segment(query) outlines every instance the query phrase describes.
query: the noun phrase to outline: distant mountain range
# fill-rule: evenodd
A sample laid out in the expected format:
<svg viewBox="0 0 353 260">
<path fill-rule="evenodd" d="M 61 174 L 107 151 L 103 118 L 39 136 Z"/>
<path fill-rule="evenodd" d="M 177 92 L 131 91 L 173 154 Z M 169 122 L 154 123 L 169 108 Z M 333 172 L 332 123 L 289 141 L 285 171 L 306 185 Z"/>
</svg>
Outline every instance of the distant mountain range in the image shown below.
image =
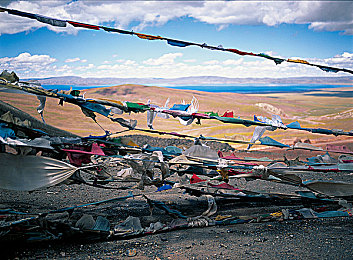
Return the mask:
<svg viewBox="0 0 353 260">
<path fill-rule="evenodd" d="M 301 77 L 279 78 L 232 78 L 212 76 L 206 76 L 184 77 L 168 79 L 164 78 L 85 78 L 74 76 L 65 76 L 61 77 L 55 77 L 36 79 L 27 79 L 30 80 L 34 80 L 44 85 L 68 85 L 89 86 L 112 85 L 110 86 L 128 84 L 150 85 L 163 86 L 194 86 L 227 85 L 252 84 L 278 85 L 285 84 L 320 84 L 324 85 L 337 84 L 346 84 L 353 85 L 353 77 L 348 76 L 340 77 Z"/>
</svg>

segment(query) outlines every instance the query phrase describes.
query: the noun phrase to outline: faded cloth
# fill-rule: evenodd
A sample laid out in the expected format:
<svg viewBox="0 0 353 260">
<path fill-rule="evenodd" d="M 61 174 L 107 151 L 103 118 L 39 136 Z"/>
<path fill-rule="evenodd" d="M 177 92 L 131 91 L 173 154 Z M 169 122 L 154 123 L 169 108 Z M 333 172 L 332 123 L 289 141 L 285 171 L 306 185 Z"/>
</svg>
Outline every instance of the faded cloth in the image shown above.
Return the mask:
<svg viewBox="0 0 353 260">
<path fill-rule="evenodd" d="M 353 196 L 353 183 L 335 182 L 314 181 L 309 183 L 305 183 L 305 187 L 309 188 L 311 190 L 330 196 Z"/>
<path fill-rule="evenodd" d="M 205 159 L 218 160 L 218 153 L 208 147 L 199 145 L 194 145 L 192 146 L 183 152 L 184 155 L 194 157 Z"/>
<path fill-rule="evenodd" d="M 76 167 L 61 161 L 46 157 L 14 155 L 5 153 L 0 153 L 0 188 L 2 189 L 24 191 L 30 191 L 55 185 L 60 183 L 69 178 L 77 169 Z"/>
</svg>

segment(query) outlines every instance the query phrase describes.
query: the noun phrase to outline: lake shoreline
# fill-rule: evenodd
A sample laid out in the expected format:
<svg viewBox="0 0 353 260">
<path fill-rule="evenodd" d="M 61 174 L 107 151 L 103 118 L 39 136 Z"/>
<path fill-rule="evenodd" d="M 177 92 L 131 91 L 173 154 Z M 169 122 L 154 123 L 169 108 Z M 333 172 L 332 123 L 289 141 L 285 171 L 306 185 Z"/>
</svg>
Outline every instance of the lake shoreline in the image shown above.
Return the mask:
<svg viewBox="0 0 353 260">
<path fill-rule="evenodd" d="M 205 92 L 210 93 L 226 93 L 249 94 L 262 94 L 289 93 L 301 93 L 317 91 L 323 91 L 331 89 L 337 89 L 348 88 L 353 87 L 353 85 L 349 85 L 339 84 L 336 85 L 332 84 L 327 85 L 313 84 L 305 84 L 301 85 L 297 84 L 287 84 L 285 85 L 223 85 L 201 86 L 158 86 L 156 87 L 164 88 L 182 90 L 189 90 Z M 117 86 L 103 85 L 82 86 L 76 85 L 41 85 L 46 89 L 70 90 L 70 88 L 75 89 L 82 91 L 89 89 L 102 88 L 116 87 Z M 152 87 L 151 85 L 146 87 Z M 122 85 L 116 85 L 119 86 L 124 86 Z"/>
</svg>

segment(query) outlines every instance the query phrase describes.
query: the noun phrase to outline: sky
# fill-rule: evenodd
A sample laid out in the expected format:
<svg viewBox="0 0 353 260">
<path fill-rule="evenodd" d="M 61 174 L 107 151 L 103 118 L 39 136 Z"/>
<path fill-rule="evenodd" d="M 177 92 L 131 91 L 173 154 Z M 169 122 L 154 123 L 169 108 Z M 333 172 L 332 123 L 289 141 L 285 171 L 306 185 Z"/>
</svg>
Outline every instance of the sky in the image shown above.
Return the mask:
<svg viewBox="0 0 353 260">
<path fill-rule="evenodd" d="M 316 64 L 353 69 L 353 1 L 135 1 L 78 1 L 55 0 L 14 1 L 0 0 L 0 7 L 34 13 L 54 18 L 106 26 L 181 40 L 216 46 L 221 45 L 225 48 L 234 48 L 244 51 L 267 54 L 283 58 L 300 58 Z M 319 77 L 352 76 L 345 72 L 328 73 L 314 67 L 284 62 L 278 66 L 272 61 L 257 57 L 246 57 L 226 52 L 205 49 L 195 46 L 182 48 L 169 45 L 164 41 L 154 41 L 142 40 L 135 36 L 76 28 L 70 25 L 64 28 L 55 27 L 33 20 L 0 12 L 0 68 L 16 72 L 20 78 L 40 78 L 60 76 L 138 78 L 172 78 L 194 76 L 217 76 L 234 78 L 261 77 L 275 78 L 312 76 Z"/>
</svg>

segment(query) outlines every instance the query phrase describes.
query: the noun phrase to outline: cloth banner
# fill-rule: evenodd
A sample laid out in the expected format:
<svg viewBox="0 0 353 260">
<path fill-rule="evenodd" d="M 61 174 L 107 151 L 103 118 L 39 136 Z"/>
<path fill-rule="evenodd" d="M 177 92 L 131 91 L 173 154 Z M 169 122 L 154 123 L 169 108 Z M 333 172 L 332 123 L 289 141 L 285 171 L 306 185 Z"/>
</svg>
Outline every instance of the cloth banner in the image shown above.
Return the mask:
<svg viewBox="0 0 353 260">
<path fill-rule="evenodd" d="M 62 182 L 70 177 L 77 169 L 77 168 L 67 163 L 46 157 L 16 155 L 4 153 L 0 153 L 0 188 L 2 189 L 22 191 L 30 191 L 47 187 L 53 186 Z"/>
</svg>

